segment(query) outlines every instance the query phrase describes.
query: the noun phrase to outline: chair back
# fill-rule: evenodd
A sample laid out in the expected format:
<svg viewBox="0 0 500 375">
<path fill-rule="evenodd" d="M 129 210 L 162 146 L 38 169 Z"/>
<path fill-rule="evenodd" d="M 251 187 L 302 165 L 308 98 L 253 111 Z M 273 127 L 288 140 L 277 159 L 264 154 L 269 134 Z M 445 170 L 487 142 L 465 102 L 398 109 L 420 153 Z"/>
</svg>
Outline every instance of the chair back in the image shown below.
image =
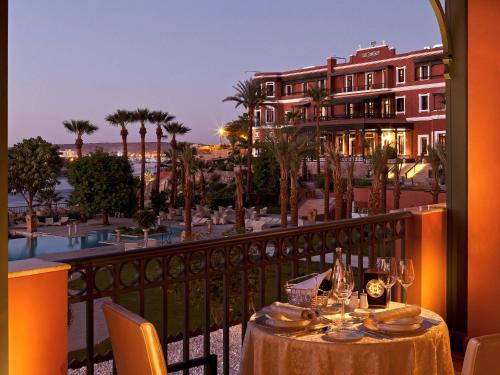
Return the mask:
<svg viewBox="0 0 500 375">
<path fill-rule="evenodd" d="M 139 316 L 116 304 L 111 302 L 104 302 L 102 306 L 110 335 L 115 363 L 118 375 L 167 375 L 167 369 L 161 345 L 154 327 L 151 323 Z"/>
<path fill-rule="evenodd" d="M 500 368 L 498 363 L 500 352 L 500 333 L 473 338 L 468 342 L 462 370 L 462 375 L 491 375 Z"/>
</svg>

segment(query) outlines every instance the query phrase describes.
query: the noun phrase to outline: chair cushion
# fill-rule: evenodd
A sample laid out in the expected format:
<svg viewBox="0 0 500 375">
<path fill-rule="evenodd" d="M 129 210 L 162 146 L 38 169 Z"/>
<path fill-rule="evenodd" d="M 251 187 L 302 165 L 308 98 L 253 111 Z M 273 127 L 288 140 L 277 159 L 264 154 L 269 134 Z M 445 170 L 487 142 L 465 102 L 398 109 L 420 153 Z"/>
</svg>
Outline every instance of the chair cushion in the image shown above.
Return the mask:
<svg viewBox="0 0 500 375">
<path fill-rule="evenodd" d="M 104 302 L 103 307 L 111 339 L 114 358 L 117 369 L 118 375 L 135 375 L 139 374 L 148 375 L 167 375 L 166 365 L 161 345 L 154 327 L 151 323 L 137 315 L 116 304 L 109 302 Z"/>
<path fill-rule="evenodd" d="M 493 334 L 470 339 L 468 343 L 462 370 L 462 375 L 491 375 L 500 368 L 498 363 L 500 352 L 500 334 Z"/>
</svg>

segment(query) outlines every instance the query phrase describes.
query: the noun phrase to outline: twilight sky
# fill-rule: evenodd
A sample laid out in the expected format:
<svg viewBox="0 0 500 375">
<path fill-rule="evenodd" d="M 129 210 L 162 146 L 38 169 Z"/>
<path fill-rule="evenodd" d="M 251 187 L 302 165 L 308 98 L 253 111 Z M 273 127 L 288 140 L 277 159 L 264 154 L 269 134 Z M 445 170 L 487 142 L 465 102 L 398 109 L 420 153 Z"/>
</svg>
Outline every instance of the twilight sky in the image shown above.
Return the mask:
<svg viewBox="0 0 500 375">
<path fill-rule="evenodd" d="M 349 56 L 361 45 L 368 46 L 370 41 L 386 41 L 400 52 L 440 43 L 439 31 L 428 0 L 224 0 L 87 0 L 83 1 L 59 0 L 16 0 L 10 2 L 9 81 L 9 145 L 27 137 L 39 135 L 54 143 L 71 143 L 74 138 L 63 130 L 61 122 L 67 119 L 89 119 L 101 128 L 84 142 L 120 141 L 119 130 L 108 125 L 104 120 L 105 115 L 119 108 L 134 109 L 141 106 L 169 111 L 194 130 L 184 139 L 200 143 L 218 142 L 217 126 L 236 117 L 242 111 L 232 104 L 220 102 L 224 97 L 233 94 L 232 84 L 251 76 L 250 71 L 277 71 L 324 64 L 328 56 Z M 129 141 L 139 140 L 138 125 L 130 125 Z M 151 127 L 147 135 L 147 140 L 153 140 L 155 130 Z"/>
</svg>

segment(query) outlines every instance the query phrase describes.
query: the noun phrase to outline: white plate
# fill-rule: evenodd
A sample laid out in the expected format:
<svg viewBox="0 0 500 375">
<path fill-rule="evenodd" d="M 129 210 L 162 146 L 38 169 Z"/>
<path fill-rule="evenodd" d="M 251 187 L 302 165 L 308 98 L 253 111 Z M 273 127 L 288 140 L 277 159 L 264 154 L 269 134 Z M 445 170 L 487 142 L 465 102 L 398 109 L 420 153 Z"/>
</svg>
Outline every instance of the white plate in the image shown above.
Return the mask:
<svg viewBox="0 0 500 375">
<path fill-rule="evenodd" d="M 311 322 L 310 320 L 288 321 L 284 321 L 272 319 L 265 315 L 257 318 L 254 321 L 256 324 L 262 327 L 275 329 L 280 331 L 283 330 L 291 331 L 302 330 L 308 326 Z"/>
<path fill-rule="evenodd" d="M 404 318 L 393 320 L 377 323 L 380 324 L 395 326 L 404 326 L 416 324 L 422 324 L 423 320 L 425 319 L 421 316 L 417 316 L 413 317 Z"/>
<path fill-rule="evenodd" d="M 343 330 L 333 331 L 325 334 L 322 338 L 328 341 L 341 342 L 350 342 L 357 341 L 363 338 L 364 336 L 365 335 L 361 332 L 356 330 Z"/>
<path fill-rule="evenodd" d="M 389 332 L 409 332 L 416 331 L 421 328 L 422 324 L 418 324 L 402 325 L 403 324 L 395 325 L 385 324 L 381 323 L 377 323 L 377 327 L 382 331 Z"/>
</svg>

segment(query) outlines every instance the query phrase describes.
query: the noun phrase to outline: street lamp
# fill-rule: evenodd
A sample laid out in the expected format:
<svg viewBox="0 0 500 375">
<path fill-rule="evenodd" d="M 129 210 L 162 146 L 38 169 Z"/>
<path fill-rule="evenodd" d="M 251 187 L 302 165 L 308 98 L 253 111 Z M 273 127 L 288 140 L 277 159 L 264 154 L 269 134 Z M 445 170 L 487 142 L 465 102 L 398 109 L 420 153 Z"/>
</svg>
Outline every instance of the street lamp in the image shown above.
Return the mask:
<svg viewBox="0 0 500 375">
<path fill-rule="evenodd" d="M 220 127 L 219 129 L 218 127 L 219 138 L 219 142 L 221 146 L 222 144 L 222 137 L 226 136 L 225 135 L 225 131 L 224 128 Z"/>
</svg>

